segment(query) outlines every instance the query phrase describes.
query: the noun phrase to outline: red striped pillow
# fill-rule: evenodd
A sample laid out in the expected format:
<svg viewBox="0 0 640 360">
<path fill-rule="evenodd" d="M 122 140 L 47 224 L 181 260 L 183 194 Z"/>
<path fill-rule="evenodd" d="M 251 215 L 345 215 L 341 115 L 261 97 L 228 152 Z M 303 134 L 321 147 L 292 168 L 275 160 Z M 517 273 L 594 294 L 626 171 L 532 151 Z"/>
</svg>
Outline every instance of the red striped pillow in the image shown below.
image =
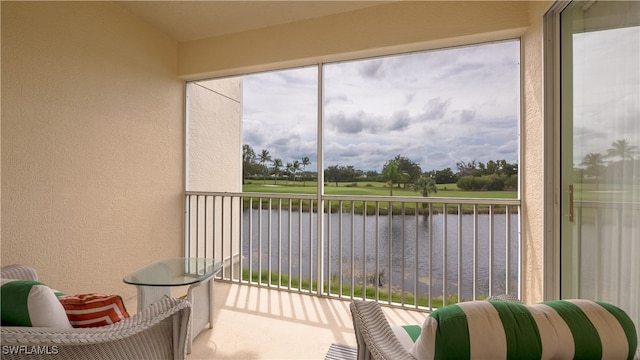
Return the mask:
<svg viewBox="0 0 640 360">
<path fill-rule="evenodd" d="M 78 295 L 60 297 L 59 299 L 65 310 L 70 323 L 74 328 L 97 327 L 112 324 L 129 317 L 121 297 L 117 295 L 89 294 L 82 294 Z"/>
</svg>

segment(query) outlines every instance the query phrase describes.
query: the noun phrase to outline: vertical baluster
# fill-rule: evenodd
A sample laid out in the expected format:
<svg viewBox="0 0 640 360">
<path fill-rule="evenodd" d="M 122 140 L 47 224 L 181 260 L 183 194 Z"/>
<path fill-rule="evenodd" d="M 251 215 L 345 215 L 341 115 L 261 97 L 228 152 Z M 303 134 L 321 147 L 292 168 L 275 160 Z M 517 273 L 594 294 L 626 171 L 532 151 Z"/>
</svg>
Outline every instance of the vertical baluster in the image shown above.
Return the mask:
<svg viewBox="0 0 640 360">
<path fill-rule="evenodd" d="M 325 271 L 325 255 L 326 257 L 325 248 L 327 244 L 325 234 L 325 223 L 324 210 L 326 205 L 324 200 L 320 197 L 315 200 L 316 204 L 316 213 L 315 217 L 316 221 L 315 231 L 316 237 L 316 256 L 317 258 L 315 262 L 316 268 L 316 281 L 317 287 L 316 289 L 317 295 L 321 295 L 326 294 L 325 289 L 326 274 Z"/>
<path fill-rule="evenodd" d="M 457 276 L 458 286 L 457 292 L 458 298 L 458 302 L 462 302 L 462 296 L 463 274 L 463 260 L 462 256 L 463 246 L 463 236 L 462 232 L 463 224 L 463 218 L 462 205 L 458 203 L 457 209 L 458 215 L 457 219 L 458 223 L 457 235 L 458 257 L 458 272 Z"/>
<path fill-rule="evenodd" d="M 511 209 L 508 204 L 505 208 L 505 294 L 511 294 L 511 239 L 511 217 L 510 215 Z"/>
<path fill-rule="evenodd" d="M 267 249 L 266 251 L 267 255 L 267 286 L 271 288 L 272 262 L 272 220 L 273 222 L 272 215 L 272 200 L 271 196 L 268 200 L 268 206 L 267 217 L 268 221 L 267 230 Z M 261 271 L 260 276 L 261 278 L 262 273 Z"/>
<path fill-rule="evenodd" d="M 338 234 L 339 250 L 339 261 L 338 265 L 339 271 L 338 269 L 339 277 L 339 296 L 342 297 L 343 295 L 343 243 L 342 239 L 343 239 L 342 235 L 343 229 L 343 213 L 342 211 L 343 201 L 339 199 L 339 225 L 338 223 L 339 229 Z"/>
<path fill-rule="evenodd" d="M 229 195 L 229 204 L 230 202 L 229 211 L 229 220 L 227 228 L 228 234 L 226 242 L 227 244 L 228 262 L 228 273 L 225 279 L 233 280 L 233 276 L 234 246 L 234 225 L 235 217 L 234 210 L 235 212 L 237 198 L 233 195 Z M 227 262 L 223 260 L 223 265 Z M 224 237 L 221 241 L 225 242 Z M 223 259 L 225 258 L 223 255 Z"/>
<path fill-rule="evenodd" d="M 205 258 L 208 257 L 207 249 L 208 239 L 208 226 L 209 222 L 208 211 L 208 205 L 207 207 L 209 196 L 204 196 L 204 229 L 203 250 L 203 256 L 201 256 Z"/>
<path fill-rule="evenodd" d="M 185 255 L 187 257 L 191 257 L 192 248 L 191 241 L 191 231 L 190 233 L 191 225 L 191 218 L 192 214 L 191 207 L 191 195 L 185 195 L 185 201 L 184 205 L 185 209 L 185 227 L 184 231 L 185 231 L 184 237 Z"/>
<path fill-rule="evenodd" d="M 298 214 L 298 291 L 301 291 L 302 287 L 302 265 L 303 267 L 302 260 L 302 211 L 303 203 L 302 199 L 299 199 Z"/>
<path fill-rule="evenodd" d="M 520 217 L 522 208 L 519 206 L 517 207 L 518 217 L 518 223 L 517 236 L 515 240 L 517 245 L 518 251 L 518 259 L 516 263 L 517 281 L 517 285 L 518 299 L 522 299 L 522 259 L 524 250 L 522 247 L 522 222 Z"/>
<path fill-rule="evenodd" d="M 419 294 L 418 290 L 419 282 L 419 236 L 420 232 L 419 221 L 419 215 L 421 203 L 415 202 L 415 233 L 414 256 L 414 294 L 414 307 L 417 308 L 419 307 Z"/>
<path fill-rule="evenodd" d="M 429 230 L 428 253 L 428 259 L 429 263 L 428 270 L 429 285 L 428 296 L 428 306 L 430 310 L 433 310 L 433 297 L 432 293 L 433 283 L 433 215 L 434 217 L 433 208 L 433 204 L 429 203 L 428 211 L 429 213 Z"/>
<path fill-rule="evenodd" d="M 236 275 L 238 281 L 241 281 L 242 275 L 242 253 L 244 245 L 244 233 L 242 224 L 244 220 L 243 212 L 244 210 L 244 197 L 238 196 L 237 200 L 239 208 L 238 209 L 238 218 L 236 230 L 238 242 L 237 267 L 238 265 L 237 271 L 238 275 Z M 232 276 L 231 280 L 233 281 L 235 278 Z M 214 228 L 215 230 L 215 223 Z"/>
<path fill-rule="evenodd" d="M 314 265 L 313 258 L 313 235 L 314 231 L 313 220 L 313 200 L 309 198 L 309 257 L 309 293 L 313 293 L 313 269 Z"/>
<path fill-rule="evenodd" d="M 251 275 L 253 271 L 253 197 L 249 197 L 249 223 L 247 227 L 247 231 L 249 235 L 247 240 L 249 248 L 249 251 L 247 255 L 247 259 L 249 260 L 249 272 L 247 280 L 251 284 Z M 242 280 L 242 276 L 240 276 L 240 280 Z"/>
<path fill-rule="evenodd" d="M 388 209 L 389 229 L 388 234 L 388 268 L 389 272 L 388 281 L 388 297 L 387 301 L 390 305 L 392 301 L 392 281 L 393 275 L 392 252 L 392 245 L 393 241 L 392 236 L 392 228 L 393 224 L 392 220 L 393 216 L 393 203 L 389 200 Z"/>
<path fill-rule="evenodd" d="M 258 246 L 257 255 L 258 259 L 257 260 L 258 264 L 257 275 L 257 284 L 261 284 L 262 261 L 262 220 L 263 216 L 262 211 L 262 206 L 263 198 L 259 196 L 258 200 L 259 200 L 258 223 L 258 231 L 257 248 Z"/>
<path fill-rule="evenodd" d="M 355 233 L 354 210 L 354 202 L 352 199 L 350 202 L 351 212 L 350 217 L 351 221 L 350 232 L 351 259 L 351 293 L 350 295 L 353 300 L 355 294 L 354 293 L 356 284 L 355 283 Z"/>
<path fill-rule="evenodd" d="M 216 258 L 215 254 L 216 238 L 217 222 L 215 216 L 216 213 L 215 208 L 215 196 L 208 196 L 208 201 L 211 205 L 211 215 L 208 216 L 211 220 L 211 241 L 209 247 L 205 246 L 205 251 L 206 257 L 211 256 L 212 258 Z M 206 245 L 209 242 L 205 242 Z"/>
<path fill-rule="evenodd" d="M 442 276 L 443 286 L 442 288 L 443 306 L 447 306 L 447 297 L 448 293 L 447 288 L 447 238 L 448 228 L 447 215 L 448 217 L 447 210 L 447 204 L 443 202 L 443 229 L 442 252 L 442 272 L 443 272 Z"/>
<path fill-rule="evenodd" d="M 327 239 L 325 243 L 326 246 L 327 256 L 326 262 L 327 266 L 326 274 L 327 272 L 327 288 L 326 292 L 330 297 L 332 294 L 331 290 L 332 282 L 332 275 L 331 271 L 332 267 L 332 241 L 331 243 L 332 237 L 332 224 L 331 217 L 332 213 L 331 202 L 329 199 L 327 202 L 328 209 L 327 210 L 327 219 L 326 223 L 327 229 L 326 237 Z"/>
<path fill-rule="evenodd" d="M 207 214 L 208 216 L 207 205 L 207 201 L 208 195 L 202 195 L 202 212 L 201 216 L 202 220 L 201 229 L 202 227 L 202 233 L 199 242 L 200 242 L 198 258 L 206 258 L 207 256 L 206 250 L 207 236 L 207 231 L 208 227 L 207 226 L 208 221 Z"/>
<path fill-rule="evenodd" d="M 225 252 L 232 253 L 232 245 L 231 241 L 232 233 L 233 211 L 232 203 L 233 199 L 231 196 L 223 196 L 221 211 L 221 217 L 223 218 L 220 229 L 221 234 L 220 241 L 220 253 L 218 256 L 223 262 L 225 265 L 227 260 L 225 256 Z M 223 266 L 221 273 L 223 278 L 227 279 L 231 277 L 227 272 L 226 266 Z M 230 265 L 233 258 L 229 257 Z"/>
<path fill-rule="evenodd" d="M 281 280 L 282 276 L 282 200 L 280 197 L 278 200 L 278 224 L 277 228 L 278 232 L 277 241 L 277 245 L 278 249 L 277 254 L 277 269 L 278 267 L 277 276 L 278 280 L 277 282 L 278 288 L 282 286 Z"/>
<path fill-rule="evenodd" d="M 363 212 L 362 216 L 363 216 L 362 239 L 362 257 L 363 279 L 363 299 L 366 299 L 367 276 L 366 267 L 367 260 L 366 253 L 366 222 L 367 202 L 363 200 Z"/>
<path fill-rule="evenodd" d="M 474 204 L 473 209 L 473 288 L 472 299 L 477 300 L 478 270 L 478 231 L 479 226 L 478 225 L 478 204 Z"/>
<path fill-rule="evenodd" d="M 375 300 L 379 302 L 379 289 L 381 285 L 379 262 L 379 243 L 380 239 L 379 232 L 379 214 L 380 208 L 379 203 L 380 202 L 376 201 L 375 206 L 375 263 L 375 269 L 376 283 L 374 284 L 375 288 Z"/>
<path fill-rule="evenodd" d="M 289 207 L 288 216 L 288 228 L 289 226 L 288 235 L 288 270 L 287 274 L 288 280 L 287 289 L 291 290 L 292 266 L 292 228 L 291 224 L 292 218 L 292 212 L 293 210 L 292 205 L 293 203 L 291 197 L 288 200 L 288 209 Z"/>
<path fill-rule="evenodd" d="M 221 199 L 220 214 L 221 212 L 221 225 L 220 229 L 221 233 L 220 250 L 220 256 L 222 261 L 224 262 L 224 258 L 225 230 L 225 223 L 226 225 L 225 218 L 225 212 L 226 214 L 225 207 L 225 196 L 222 196 Z M 222 278 L 225 278 L 225 268 L 223 265 L 221 273 Z"/>
<path fill-rule="evenodd" d="M 405 281 L 406 263 L 405 259 L 406 247 L 405 240 L 406 230 L 405 223 L 406 215 L 406 211 L 405 202 L 402 202 L 401 212 L 402 216 L 401 237 L 401 305 L 405 307 Z"/>
<path fill-rule="evenodd" d="M 494 272 L 494 214 L 495 216 L 494 209 L 494 205 L 489 205 L 489 232 L 488 237 L 489 254 L 488 283 L 489 287 L 488 291 L 490 296 L 494 295 L 493 292 Z"/>
<path fill-rule="evenodd" d="M 218 242 L 223 241 L 223 239 L 217 236 L 221 226 L 223 226 L 222 222 L 217 221 L 216 217 L 218 212 L 216 208 L 216 195 L 209 196 L 209 200 L 211 211 L 209 216 L 212 222 L 211 229 L 211 241 L 209 247 L 206 251 L 213 258 L 217 258 L 216 255 L 215 250 Z"/>
<path fill-rule="evenodd" d="M 197 213 L 196 220 L 196 239 L 195 258 L 199 257 L 200 253 L 201 240 L 200 223 L 200 219 L 201 215 L 200 210 L 200 205 L 201 197 L 199 194 L 196 198 L 196 215 Z"/>
</svg>

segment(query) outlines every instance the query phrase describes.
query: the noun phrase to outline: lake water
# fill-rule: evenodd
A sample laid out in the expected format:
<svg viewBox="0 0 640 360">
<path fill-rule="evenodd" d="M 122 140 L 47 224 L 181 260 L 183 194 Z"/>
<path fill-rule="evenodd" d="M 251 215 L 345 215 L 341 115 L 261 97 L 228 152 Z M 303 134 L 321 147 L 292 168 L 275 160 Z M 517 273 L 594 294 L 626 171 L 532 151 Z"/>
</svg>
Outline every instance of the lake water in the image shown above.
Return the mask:
<svg viewBox="0 0 640 360">
<path fill-rule="evenodd" d="M 519 246 L 518 235 L 518 215 L 510 214 L 510 231 L 508 235 L 511 267 L 510 274 L 506 275 L 506 214 L 493 214 L 493 263 L 490 267 L 490 216 L 486 214 L 477 214 L 477 251 L 474 257 L 474 215 L 462 215 L 462 229 L 459 242 L 457 214 L 439 214 L 428 216 L 379 216 L 377 222 L 375 216 L 343 214 L 325 214 L 325 236 L 324 257 L 325 281 L 338 282 L 341 278 L 344 285 L 361 284 L 364 278 L 370 286 L 376 281 L 379 273 L 381 289 L 414 293 L 415 288 L 420 296 L 442 296 L 445 286 L 448 296 L 457 293 L 459 267 L 461 282 L 461 297 L 470 298 L 473 293 L 474 271 L 477 267 L 476 278 L 477 294 L 488 294 L 491 268 L 493 294 L 505 292 L 506 277 L 510 276 L 512 292 L 517 291 Z M 249 211 L 244 211 L 243 248 L 243 266 L 248 267 L 251 260 L 253 270 L 266 270 L 269 266 L 269 257 L 272 272 L 280 270 L 287 275 L 291 267 L 291 276 L 317 279 L 317 243 L 315 214 L 297 212 L 260 210 L 252 209 L 252 229 L 248 229 Z M 258 219 L 261 215 L 261 240 L 259 241 Z M 458 257 L 460 241 L 461 267 Z M 269 222 L 271 226 L 269 237 Z"/>
</svg>

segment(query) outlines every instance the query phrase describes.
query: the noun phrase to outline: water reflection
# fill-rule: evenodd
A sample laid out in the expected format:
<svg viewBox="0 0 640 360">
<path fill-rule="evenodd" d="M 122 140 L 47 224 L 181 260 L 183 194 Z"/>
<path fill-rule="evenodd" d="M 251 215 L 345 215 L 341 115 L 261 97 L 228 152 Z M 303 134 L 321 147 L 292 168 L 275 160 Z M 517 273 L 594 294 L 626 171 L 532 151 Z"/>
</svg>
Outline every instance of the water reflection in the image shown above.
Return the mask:
<svg viewBox="0 0 640 360">
<path fill-rule="evenodd" d="M 447 296 L 458 292 L 459 277 L 462 298 L 472 298 L 475 269 L 477 282 L 477 294 L 489 294 L 490 274 L 492 278 L 493 293 L 504 293 L 506 284 L 506 241 L 509 240 L 511 292 L 517 291 L 518 261 L 518 251 L 517 214 L 509 214 L 511 222 L 508 240 L 506 234 L 506 214 L 494 214 L 492 230 L 490 232 L 491 216 L 487 214 L 478 214 L 476 222 L 473 215 L 440 214 L 430 216 L 369 216 L 345 214 L 325 214 L 324 270 L 325 281 L 347 285 L 361 285 L 365 280 L 369 286 L 378 282 L 382 289 L 412 293 L 417 292 L 418 296 L 441 296 L 446 288 Z M 251 260 L 253 270 L 267 270 L 270 265 L 272 272 L 280 270 L 285 274 L 295 278 L 300 277 L 317 279 L 317 246 L 315 214 L 311 215 L 307 212 L 272 211 L 251 209 L 252 226 L 249 230 L 249 210 L 243 213 L 243 266 L 248 267 Z M 261 233 L 258 228 L 258 216 L 261 216 Z M 490 250 L 493 250 L 493 263 L 490 265 Z M 490 246 L 490 233 L 493 233 L 493 247 Z M 462 231 L 458 233 L 459 221 Z"/>
</svg>

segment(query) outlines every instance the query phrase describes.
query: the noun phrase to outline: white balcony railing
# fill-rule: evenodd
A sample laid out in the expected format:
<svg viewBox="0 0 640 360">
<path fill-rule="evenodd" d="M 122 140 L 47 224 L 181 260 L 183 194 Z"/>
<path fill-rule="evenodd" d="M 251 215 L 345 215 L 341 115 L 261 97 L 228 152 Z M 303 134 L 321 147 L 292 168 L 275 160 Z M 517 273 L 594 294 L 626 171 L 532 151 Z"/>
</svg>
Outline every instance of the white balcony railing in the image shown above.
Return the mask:
<svg viewBox="0 0 640 360">
<path fill-rule="evenodd" d="M 386 304 L 429 310 L 450 303 L 505 293 L 520 295 L 520 200 L 502 199 L 469 199 L 402 197 L 376 197 L 247 193 L 221 193 L 187 192 L 185 196 L 185 255 L 193 257 L 213 257 L 225 260 L 226 265 L 219 275 L 219 280 L 276 288 L 316 295 L 352 299 L 373 299 Z"/>
</svg>

